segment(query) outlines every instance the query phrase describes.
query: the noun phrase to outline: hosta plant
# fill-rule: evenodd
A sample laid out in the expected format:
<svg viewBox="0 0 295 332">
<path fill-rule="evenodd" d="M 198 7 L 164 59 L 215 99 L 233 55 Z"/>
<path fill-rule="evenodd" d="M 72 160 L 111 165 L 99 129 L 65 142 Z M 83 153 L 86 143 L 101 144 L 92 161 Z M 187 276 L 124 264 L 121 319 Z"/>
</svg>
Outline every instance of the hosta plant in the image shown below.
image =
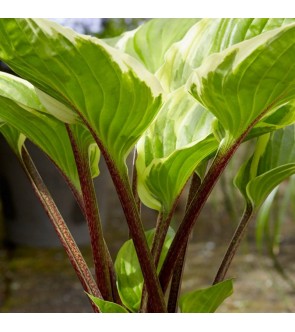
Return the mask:
<svg viewBox="0 0 295 332">
<path fill-rule="evenodd" d="M 295 173 L 295 64 L 295 19 L 156 19 L 148 21 L 137 29 L 115 38 L 102 40 L 76 33 L 51 21 L 38 19 L 1 19 L 0 24 L 0 58 L 17 76 L 0 72 L 0 130 L 22 165 L 53 225 L 95 312 L 213 312 L 233 292 L 232 279 L 226 279 L 227 272 L 251 218 L 270 194 L 281 182 Z M 251 141 L 253 152 L 244 162 L 235 178 L 235 184 L 245 199 L 245 209 L 240 221 L 211 285 L 179 296 L 186 250 L 192 230 L 199 231 L 196 224 L 198 217 L 220 176 L 238 149 L 246 141 Z M 89 228 L 95 276 L 87 265 L 26 148 L 26 140 L 30 140 L 42 150 L 61 172 L 72 191 L 84 215 Z M 99 158 L 105 159 L 124 212 L 130 235 L 113 262 L 103 235 L 98 204 L 93 185 L 93 178 L 99 175 Z M 181 194 L 189 180 L 190 185 L 185 212 L 177 229 L 171 229 L 170 224 Z M 141 203 L 158 212 L 154 230 L 145 230 L 141 218 Z M 126 159 L 131 154 L 135 155 L 132 169 L 128 169 Z"/>
</svg>

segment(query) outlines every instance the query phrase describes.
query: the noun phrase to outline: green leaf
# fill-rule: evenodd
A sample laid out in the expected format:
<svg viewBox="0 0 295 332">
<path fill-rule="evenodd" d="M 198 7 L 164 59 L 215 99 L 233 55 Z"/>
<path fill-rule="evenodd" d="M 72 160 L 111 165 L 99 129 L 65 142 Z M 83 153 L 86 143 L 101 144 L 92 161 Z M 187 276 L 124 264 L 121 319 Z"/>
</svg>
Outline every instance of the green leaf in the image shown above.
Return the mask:
<svg viewBox="0 0 295 332">
<path fill-rule="evenodd" d="M 21 149 L 24 142 L 24 137 L 28 138 L 49 156 L 49 157 L 69 180 L 76 190 L 80 191 L 80 184 L 75 161 L 67 131 L 64 124 L 51 116 L 47 115 L 47 111 L 40 102 L 34 88 L 29 82 L 11 75 L 0 72 L 0 118 L 8 125 L 1 129 L 8 142 L 16 154 L 21 158 Z M 80 143 L 84 145 L 87 149 L 94 144 L 93 139 L 87 129 L 80 124 L 72 125 L 75 130 Z M 98 174 L 98 162 L 99 154 L 96 147 L 92 148 L 91 157 L 92 172 L 93 176 Z"/>
<path fill-rule="evenodd" d="M 249 201 L 247 193 L 247 184 L 256 176 L 259 163 L 261 157 L 264 153 L 270 137 L 270 134 L 266 134 L 258 138 L 253 155 L 251 157 L 247 162 L 243 164 L 236 176 L 234 180 L 234 183 L 236 187 L 240 190 L 247 202 L 248 201 Z"/>
<path fill-rule="evenodd" d="M 269 115 L 263 118 L 263 120 L 258 122 L 250 131 L 246 136 L 245 141 L 249 140 L 274 131 L 276 130 L 292 124 L 295 122 L 295 103 L 292 99 L 289 103 L 285 104 L 277 109 Z M 216 138 L 220 141 L 224 138 L 225 134 L 225 130 L 217 119 L 213 126 L 214 128 L 214 134 Z"/>
<path fill-rule="evenodd" d="M 26 139 L 26 137 L 14 128 L 6 123 L 1 123 L 0 126 L 0 131 L 9 145 L 10 147 L 17 156 L 19 158 L 21 158 L 21 152 L 22 146 L 23 146 Z"/>
<path fill-rule="evenodd" d="M 6 63 L 17 73 L 29 81 L 40 90 L 51 96 L 66 107 L 67 112 L 63 112 L 62 107 L 58 109 L 68 122 L 73 120 L 70 110 L 76 113 L 98 137 L 100 145 L 117 165 L 125 170 L 125 159 L 141 135 L 156 115 L 162 102 L 162 89 L 157 79 L 150 73 L 134 58 L 108 45 L 97 38 L 81 35 L 50 21 L 38 19 L 6 19 L 0 21 L 0 58 Z"/>
<path fill-rule="evenodd" d="M 268 223 L 269 225 L 270 213 L 271 209 L 273 205 L 274 200 L 278 191 L 278 187 L 276 187 L 269 195 L 266 199 L 265 201 L 262 205 L 256 218 L 256 235 L 255 233 L 256 241 L 256 245 L 258 248 L 260 252 L 262 252 L 262 248 L 264 237 L 267 231 Z"/>
<path fill-rule="evenodd" d="M 266 116 L 254 126 L 248 134 L 245 140 L 249 140 L 256 137 L 272 132 L 276 130 L 295 123 L 295 100 L 291 100 L 291 101 L 285 104 L 277 109 L 273 112 Z"/>
<path fill-rule="evenodd" d="M 295 121 L 295 100 L 291 100 L 291 101 L 281 107 L 279 107 L 276 111 L 263 119 L 263 122 L 259 123 L 259 124 L 263 123 L 267 125 L 271 125 L 276 127 L 276 129 L 282 128 L 289 125 L 293 124 Z"/>
<path fill-rule="evenodd" d="M 165 62 L 157 74 L 157 75 L 166 91 L 172 91 L 186 83 L 194 68 L 199 67 L 206 58 L 211 54 L 220 52 L 233 45 L 256 36 L 264 32 L 280 27 L 289 23 L 294 22 L 294 19 L 264 19 L 258 18 L 254 19 L 240 18 L 236 19 L 232 18 L 224 19 L 203 19 L 190 28 L 182 40 L 172 46 L 167 52 L 165 58 Z"/>
<path fill-rule="evenodd" d="M 0 94 L 1 98 L 13 99 L 15 103 L 23 107 L 28 107 L 28 108 L 40 111 L 41 112 L 46 110 L 41 103 L 32 85 L 28 82 L 20 78 L 10 74 L 4 72 L 0 72 L 0 89 L 1 87 Z"/>
<path fill-rule="evenodd" d="M 198 165 L 217 149 L 218 143 L 211 133 L 212 132 L 211 125 L 214 118 L 211 113 L 207 111 L 189 95 L 183 87 L 169 95 L 167 102 L 164 104 L 156 119 L 151 125 L 140 140 L 137 146 L 138 156 L 136 164 L 138 176 L 138 192 L 140 197 L 144 204 L 153 209 L 169 212 L 180 193 L 191 175 Z"/>
<path fill-rule="evenodd" d="M 87 294 L 94 304 L 97 306 L 101 313 L 128 313 L 128 311 L 123 307 L 115 303 L 107 301 L 104 300 L 91 295 L 87 293 Z"/>
<path fill-rule="evenodd" d="M 220 53 L 214 54 L 208 57 L 199 68 L 195 70 L 188 85 L 192 94 L 208 109 L 217 117 L 225 130 L 228 138 L 235 140 L 239 137 L 262 117 L 270 114 L 278 108 L 291 100 L 295 98 L 295 67 L 292 59 L 295 48 L 295 24 L 292 24 L 264 33 L 256 37 L 233 46 Z"/>
<path fill-rule="evenodd" d="M 66 106 L 57 100 L 42 91 L 37 88 L 35 88 L 35 90 L 42 104 L 46 107 L 46 111 L 47 113 L 52 115 L 61 121 L 67 123 L 76 123 L 79 121 L 78 117 L 79 116 Z"/>
<path fill-rule="evenodd" d="M 164 63 L 165 54 L 166 52 L 172 44 L 182 39 L 191 26 L 195 24 L 200 19 L 190 18 L 183 18 L 185 19 L 178 18 L 174 19 L 170 18 L 165 19 L 161 18 L 162 19 L 152 19 L 142 25 L 134 31 L 131 31 L 123 34 L 121 38 L 116 37 L 113 41 L 108 39 L 108 42 L 120 49 L 136 58 L 144 64 L 147 69 L 153 73 Z"/>
<path fill-rule="evenodd" d="M 247 201 L 251 202 L 254 208 L 258 208 L 272 191 L 277 186 L 284 180 L 295 173 L 295 126 L 293 125 L 278 130 L 270 134 L 264 135 L 259 138 L 252 156 L 241 168 L 235 179 L 235 184 L 242 193 Z"/>
<path fill-rule="evenodd" d="M 134 312 L 138 311 L 140 306 L 143 283 L 143 278 L 142 274 L 136 253 L 132 240 L 129 240 L 123 244 L 118 253 L 115 263 L 115 269 L 117 277 L 117 282 L 119 294 L 122 301 L 125 306 L 129 309 Z M 174 232 L 170 227 L 163 246 L 163 248 L 159 262 L 157 271 L 159 272 L 167 253 L 174 236 Z M 151 248 L 152 243 L 155 232 L 155 228 L 151 230 L 146 232 L 146 236 L 148 243 L 149 247 Z"/>
<path fill-rule="evenodd" d="M 223 301 L 233 293 L 233 285 L 232 280 L 226 280 L 210 287 L 203 289 L 198 290 L 185 294 L 180 297 L 179 305 L 182 313 L 214 313 L 219 306 L 223 303 Z"/>
</svg>

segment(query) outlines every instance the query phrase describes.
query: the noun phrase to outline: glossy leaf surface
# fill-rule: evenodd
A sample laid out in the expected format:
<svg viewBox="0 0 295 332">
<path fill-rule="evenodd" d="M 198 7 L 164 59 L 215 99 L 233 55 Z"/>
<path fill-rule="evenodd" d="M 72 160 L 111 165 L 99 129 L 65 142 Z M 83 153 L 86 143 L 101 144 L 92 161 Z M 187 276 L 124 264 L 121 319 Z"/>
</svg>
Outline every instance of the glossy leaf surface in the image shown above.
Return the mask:
<svg viewBox="0 0 295 332">
<path fill-rule="evenodd" d="M 99 298 L 93 296 L 89 294 L 87 294 L 94 304 L 97 306 L 101 313 L 128 313 L 128 311 L 123 307 L 115 303 L 103 300 Z"/>
<path fill-rule="evenodd" d="M 265 134 L 270 133 L 276 130 L 292 124 L 295 122 L 295 109 L 294 100 L 289 101 L 291 102 L 285 104 L 277 109 L 272 113 L 264 118 L 255 125 L 246 136 L 245 141 L 258 137 Z M 224 138 L 225 132 L 223 128 L 217 120 L 214 127 L 214 133 L 217 139 L 220 141 Z"/>
<path fill-rule="evenodd" d="M 246 199 L 251 202 L 254 207 L 258 208 L 277 185 L 278 185 L 284 180 L 295 173 L 295 130 L 294 125 L 292 125 L 278 130 L 271 134 L 265 135 L 259 138 L 254 152 L 252 156 L 241 168 L 235 180 L 235 184 L 240 190 Z"/>
<path fill-rule="evenodd" d="M 129 309 L 134 312 L 138 311 L 140 304 L 143 285 L 143 279 L 142 274 L 134 246 L 132 240 L 127 240 L 129 241 L 125 242 L 119 251 L 115 263 L 115 269 L 117 276 L 117 283 L 120 297 L 125 306 Z M 166 237 L 162 252 L 160 258 L 158 268 L 158 272 L 159 272 L 174 236 L 174 231 L 170 228 Z M 150 248 L 151 247 L 155 231 L 154 229 L 146 232 L 146 237 Z"/>
<path fill-rule="evenodd" d="M 24 139 L 22 134 L 29 139 L 48 155 L 49 157 L 65 175 L 76 189 L 80 191 L 80 184 L 75 162 L 68 134 L 64 124 L 51 116 L 46 114 L 48 112 L 40 102 L 34 88 L 29 82 L 5 73 L 0 73 L 0 118 L 5 121 L 10 129 L 4 127 L 6 134 L 5 136 L 13 150 L 20 156 L 20 152 Z M 76 135 L 79 139 L 79 144 L 89 150 L 90 159 L 93 177 L 99 174 L 98 168 L 99 154 L 97 146 L 87 129 L 80 124 L 72 125 L 75 129 Z"/>
<path fill-rule="evenodd" d="M 233 285 L 232 280 L 226 280 L 210 287 L 203 289 L 198 290 L 185 294 L 181 296 L 179 305 L 182 313 L 214 313 L 219 306 L 223 303 L 226 298 L 233 294 Z"/>
<path fill-rule="evenodd" d="M 262 33 L 282 26 L 294 22 L 294 19 L 263 19 L 259 18 L 253 19 L 242 18 L 236 19 L 232 18 L 220 19 L 203 19 L 197 23 L 188 31 L 183 39 L 171 47 L 166 54 L 165 62 L 157 74 L 157 75 L 166 91 L 172 91 L 186 83 L 193 69 L 199 67 L 206 58 L 211 54 L 220 52 L 233 45 L 256 36 Z"/>
<path fill-rule="evenodd" d="M 295 49 L 295 23 L 267 32 L 229 48 L 223 52 L 214 54 L 208 57 L 198 69 L 194 71 L 189 84 L 190 90 L 195 97 L 199 101 L 217 117 L 225 130 L 228 138 L 236 139 L 244 133 L 255 121 L 264 116 L 271 114 L 274 110 L 295 98 L 295 67 L 293 61 L 293 56 Z"/>
<path fill-rule="evenodd" d="M 70 142 L 64 124 L 52 117 L 45 114 L 45 110 L 38 98 L 32 85 L 25 81 L 14 76 L 4 73 L 0 73 L 0 118 L 5 121 L 8 125 L 13 127 L 18 133 L 22 133 L 45 152 L 70 180 L 77 190 L 80 188 L 79 180 L 72 151 Z M 15 135 L 15 142 L 10 140 L 10 146 L 15 145 L 14 149 L 20 156 L 20 145 Z"/>
<path fill-rule="evenodd" d="M 102 41 L 93 37 L 81 35 L 50 21 L 38 19 L 6 19 L 0 21 L 0 58 L 21 76 L 29 81 L 39 89 L 52 97 L 62 104 L 73 113 L 62 113 L 66 121 L 72 123 L 74 113 L 78 115 L 97 136 L 107 150 L 109 155 L 122 167 L 127 156 L 140 136 L 155 116 L 161 104 L 161 87 L 157 79 L 146 70 L 138 61 L 116 49 L 112 48 Z"/>
<path fill-rule="evenodd" d="M 264 238 L 267 233 L 268 235 L 268 229 L 269 225 L 271 208 L 272 208 L 274 204 L 273 204 L 275 199 L 278 192 L 278 187 L 276 187 L 269 195 L 264 202 L 261 207 L 257 215 L 256 220 L 256 244 L 260 252 L 262 252 L 262 247 Z"/>
<path fill-rule="evenodd" d="M 138 176 L 138 189 L 139 195 L 144 204 L 154 209 L 169 212 L 176 199 L 181 192 L 187 181 L 197 166 L 212 153 L 217 149 L 218 143 L 211 133 L 212 131 L 211 125 L 214 118 L 211 113 L 207 111 L 188 94 L 183 87 L 169 95 L 167 102 L 163 106 L 158 116 L 140 140 L 137 146 L 138 152 L 137 166 Z"/>
<path fill-rule="evenodd" d="M 161 18 L 162 19 L 153 19 L 145 23 L 134 31 L 127 32 L 120 38 L 116 37 L 115 42 L 112 42 L 113 45 L 136 58 L 142 62 L 148 70 L 154 73 L 164 62 L 166 52 L 172 44 L 182 39 L 191 26 L 195 24 L 200 19 L 190 18 L 183 19 L 179 18 L 172 19 L 170 18 L 165 19 Z M 110 39 L 107 43 L 111 43 Z"/>
</svg>

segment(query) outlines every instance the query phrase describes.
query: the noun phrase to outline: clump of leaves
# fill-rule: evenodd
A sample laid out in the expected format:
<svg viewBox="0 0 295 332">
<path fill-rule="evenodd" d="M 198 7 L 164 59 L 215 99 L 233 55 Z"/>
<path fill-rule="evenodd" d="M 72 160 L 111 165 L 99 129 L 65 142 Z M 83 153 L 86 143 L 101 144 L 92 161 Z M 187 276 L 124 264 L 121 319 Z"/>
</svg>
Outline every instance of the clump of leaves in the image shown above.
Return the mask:
<svg viewBox="0 0 295 332">
<path fill-rule="evenodd" d="M 225 299 L 232 294 L 232 279 L 224 280 L 228 269 L 252 215 L 256 212 L 274 188 L 295 172 L 294 127 L 295 68 L 294 63 L 295 39 L 295 20 L 289 19 L 156 19 L 146 22 L 138 28 L 115 38 L 103 40 L 79 34 L 50 21 L 35 19 L 1 19 L 0 24 L 0 57 L 20 78 L 0 72 L 0 130 L 19 159 L 53 225 L 96 312 L 214 312 Z M 201 211 L 218 179 L 239 147 L 245 140 L 251 140 L 255 146 L 254 153 L 238 172 L 234 182 L 245 198 L 245 211 L 211 286 L 179 296 L 184 259 L 189 237 Z M 88 224 L 95 268 L 95 278 L 91 273 L 31 158 L 25 145 L 27 138 L 43 150 L 62 173 L 73 192 Z M 101 225 L 99 210 L 93 185 L 93 178 L 99 175 L 99 160 L 101 156 L 105 159 L 124 211 L 131 238 L 120 249 L 115 264 L 111 259 Z M 192 179 L 185 213 L 178 229 L 173 231 L 169 226 L 181 193 L 190 178 Z M 154 230 L 146 231 L 143 227 L 140 210 L 141 203 L 159 212 Z M 125 160 L 132 153 L 136 153 L 132 180 Z M 164 298 L 171 280 L 168 301 Z"/>
</svg>

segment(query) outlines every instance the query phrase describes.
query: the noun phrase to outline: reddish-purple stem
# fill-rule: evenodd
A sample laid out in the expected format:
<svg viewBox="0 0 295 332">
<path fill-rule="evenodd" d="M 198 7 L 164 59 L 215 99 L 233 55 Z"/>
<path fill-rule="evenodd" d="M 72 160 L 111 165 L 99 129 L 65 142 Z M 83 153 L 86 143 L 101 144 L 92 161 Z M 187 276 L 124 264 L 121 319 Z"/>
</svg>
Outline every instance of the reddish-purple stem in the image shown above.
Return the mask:
<svg viewBox="0 0 295 332">
<path fill-rule="evenodd" d="M 74 136 L 69 126 L 67 124 L 66 126 L 69 136 L 71 142 L 80 181 L 83 198 L 85 213 L 88 225 L 92 250 L 97 284 L 104 299 L 110 301 L 113 301 L 111 280 L 109 270 L 105 243 L 102 230 L 95 192 L 90 169 L 88 151 L 83 149 L 79 149 Z"/>
<path fill-rule="evenodd" d="M 150 250 L 149 250 L 142 223 L 131 188 L 127 172 L 120 172 L 117 165 L 115 163 L 105 148 L 105 147 L 91 126 L 81 113 L 77 111 L 94 138 L 106 162 L 124 212 L 128 224 L 129 230 L 138 258 L 146 285 L 152 304 L 152 312 L 166 312 L 164 297 L 157 275 L 155 265 Z"/>
<path fill-rule="evenodd" d="M 67 226 L 43 181 L 26 149 L 22 149 L 21 161 L 25 171 L 32 185 L 36 195 L 40 201 L 50 220 L 63 246 L 74 269 L 85 291 L 90 294 L 97 297 L 102 298 L 102 296 L 84 259 Z M 99 312 L 97 307 L 90 301 L 93 309 L 95 312 Z"/>
<path fill-rule="evenodd" d="M 264 109 L 257 118 L 255 118 L 238 139 L 235 140 L 229 147 L 222 144 L 205 177 L 187 210 L 183 219 L 170 247 L 159 276 L 161 285 L 164 293 L 167 289 L 169 283 L 177 261 L 187 243 L 190 234 L 200 213 L 214 186 L 230 160 L 240 145 L 244 140 L 250 131 L 269 110 L 278 102 L 281 97 L 279 97 Z"/>
<path fill-rule="evenodd" d="M 177 312 L 178 299 L 180 293 L 181 283 L 185 261 L 186 253 L 187 251 L 188 241 L 183 248 L 180 254 L 175 267 L 173 273 L 170 289 L 167 308 L 169 313 Z M 185 209 L 186 211 L 191 202 L 201 183 L 201 180 L 198 175 L 194 172 L 192 176 L 189 192 Z"/>
<path fill-rule="evenodd" d="M 247 228 L 249 222 L 253 213 L 253 208 L 252 203 L 248 202 L 240 222 L 235 232 L 226 252 L 215 278 L 213 282 L 213 285 L 223 281 L 229 268 L 234 257 L 236 253 Z"/>
</svg>

